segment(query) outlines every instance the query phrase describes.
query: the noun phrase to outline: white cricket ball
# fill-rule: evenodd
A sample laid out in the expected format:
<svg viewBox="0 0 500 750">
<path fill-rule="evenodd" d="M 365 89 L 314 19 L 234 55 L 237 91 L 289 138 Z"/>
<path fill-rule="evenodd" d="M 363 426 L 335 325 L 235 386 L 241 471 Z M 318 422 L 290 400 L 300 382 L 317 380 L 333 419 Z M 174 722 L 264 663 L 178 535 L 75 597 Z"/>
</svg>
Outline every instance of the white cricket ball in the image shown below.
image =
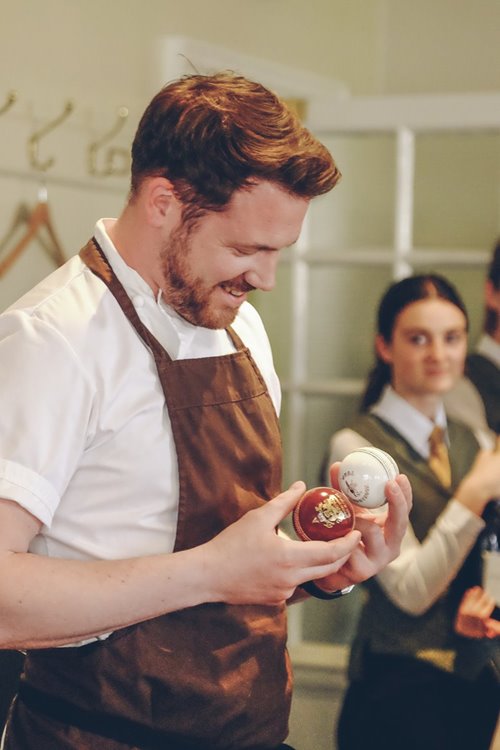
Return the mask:
<svg viewBox="0 0 500 750">
<path fill-rule="evenodd" d="M 371 509 L 380 507 L 386 503 L 385 486 L 388 481 L 394 479 L 399 473 L 398 466 L 392 457 L 384 451 L 375 447 L 367 446 L 358 449 L 348 454 L 341 463 L 339 473 L 339 480 L 340 488 L 350 500 L 360 506 Z"/>
</svg>

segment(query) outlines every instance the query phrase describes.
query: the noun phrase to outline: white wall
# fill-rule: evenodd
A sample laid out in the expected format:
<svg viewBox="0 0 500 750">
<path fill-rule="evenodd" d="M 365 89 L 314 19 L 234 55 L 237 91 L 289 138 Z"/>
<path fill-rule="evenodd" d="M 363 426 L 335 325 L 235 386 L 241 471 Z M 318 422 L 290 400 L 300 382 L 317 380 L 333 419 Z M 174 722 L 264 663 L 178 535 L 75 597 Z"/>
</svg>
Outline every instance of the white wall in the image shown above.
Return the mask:
<svg viewBox="0 0 500 750">
<path fill-rule="evenodd" d="M 382 64 L 385 68 L 381 78 L 381 88 L 388 93 L 411 93 L 492 91 L 500 89 L 500 47 L 498 43 L 498 30 L 500 26 L 500 3 L 496 0 L 420 0 L 416 3 L 409 0 L 386 0 L 384 29 L 379 38 L 383 41 Z"/>
<path fill-rule="evenodd" d="M 2 54 L 0 105 L 9 90 L 18 89 L 19 101 L 0 121 L 0 259 L 2 239 L 21 200 L 33 206 L 41 179 L 29 166 L 25 146 L 32 131 L 59 113 L 68 97 L 75 100 L 76 110 L 64 124 L 41 143 L 42 157 L 53 155 L 57 161 L 48 174 L 49 200 L 55 224 L 67 254 L 75 253 L 91 234 L 96 217 L 117 214 L 126 198 L 128 178 L 90 178 L 86 168 L 87 145 L 113 124 L 116 107 L 127 104 L 131 114 L 115 145 L 128 148 L 140 114 L 157 87 L 158 76 L 152 52 L 155 40 L 166 35 L 184 35 L 344 81 L 352 94 L 401 94 L 423 92 L 469 92 L 500 89 L 500 46 L 497 38 L 500 25 L 500 2 L 496 0 L 271 0 L 109 0 L 4 0 L 0 12 L 0 47 Z M 325 677 L 312 684 L 307 667 L 301 667 L 292 721 L 292 734 L 301 750 L 330 749 L 335 686 Z M 34 243 L 0 283 L 0 310 L 52 268 L 43 251 Z M 357 151 L 357 161 L 347 152 L 341 165 L 347 177 L 332 195 L 332 219 L 345 209 L 356 217 L 360 192 L 350 190 L 362 155 Z M 284 317 L 278 296 L 268 299 L 269 314 Z M 361 226 L 384 230 L 386 220 L 379 210 L 371 222 Z M 425 223 L 425 231 L 441 229 L 440 215 Z M 362 363 L 368 361 L 370 345 L 368 333 Z M 486 244 L 491 227 L 479 234 Z M 491 167 L 493 158 L 488 165 L 488 180 L 492 182 Z M 461 194 L 458 180 L 455 193 Z"/>
<path fill-rule="evenodd" d="M 402 93 L 417 91 L 475 91 L 500 87 L 500 50 L 495 33 L 500 25 L 500 3 L 495 0 L 342 0 L 217 0 L 209 4 L 203 0 L 108 0 L 20 0 L 2 3 L 0 29 L 2 60 L 0 107 L 8 91 L 16 88 L 20 100 L 0 121 L 0 245 L 20 201 L 34 205 L 40 178 L 31 169 L 26 156 L 26 142 L 31 132 L 59 114 L 68 98 L 74 99 L 77 108 L 68 121 L 42 143 L 42 156 L 54 155 L 57 163 L 48 173 L 50 204 L 63 246 L 70 255 L 86 240 L 98 215 L 118 213 L 126 197 L 127 178 L 89 180 L 86 170 L 86 150 L 91 140 L 110 130 L 118 106 L 129 106 L 130 116 L 115 145 L 128 148 L 140 114 L 157 86 L 158 76 L 152 51 L 155 40 L 167 34 L 180 34 L 343 80 L 353 94 Z M 50 268 L 42 251 L 35 247 L 0 283 L 0 309 Z"/>
<path fill-rule="evenodd" d="M 84 0 L 19 0 L 2 4 L 0 30 L 3 86 L 15 86 L 44 95 L 58 90 L 65 95 L 85 95 L 88 101 L 129 99 L 141 103 L 150 96 L 147 60 L 152 39 L 157 35 L 182 34 L 345 80 L 353 93 L 407 93 L 417 91 L 468 91 L 500 88 L 500 72 L 497 34 L 500 18 L 500 5 L 497 0 L 354 0 L 225 0 L 186 0 L 182 4 L 171 0 Z"/>
</svg>

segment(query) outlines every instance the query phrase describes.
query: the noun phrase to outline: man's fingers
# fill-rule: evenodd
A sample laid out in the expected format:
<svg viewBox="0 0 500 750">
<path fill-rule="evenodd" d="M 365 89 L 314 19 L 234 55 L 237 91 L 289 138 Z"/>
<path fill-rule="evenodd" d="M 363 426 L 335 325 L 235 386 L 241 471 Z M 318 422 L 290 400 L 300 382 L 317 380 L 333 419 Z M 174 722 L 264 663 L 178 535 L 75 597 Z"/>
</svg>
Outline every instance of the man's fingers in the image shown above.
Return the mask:
<svg viewBox="0 0 500 750">
<path fill-rule="evenodd" d="M 302 555 L 298 555 L 297 558 L 302 557 L 298 564 L 302 566 L 304 573 L 304 577 L 302 582 L 306 580 L 314 580 L 326 577 L 335 573 L 348 562 L 350 557 L 359 544 L 361 537 L 358 531 L 351 531 L 343 537 L 337 539 L 330 542 L 301 541 L 296 543 L 302 546 Z"/>
<path fill-rule="evenodd" d="M 340 466 L 340 462 L 334 462 L 330 467 L 330 480 L 333 488 L 339 489 L 339 483 L 338 478 Z"/>
<path fill-rule="evenodd" d="M 362 533 L 364 549 L 367 557 L 374 560 L 385 558 L 387 562 L 394 557 L 394 553 L 398 551 L 402 540 L 407 528 L 409 507 L 411 506 L 411 490 L 406 477 L 402 478 L 402 486 L 397 481 L 389 482 L 386 490 L 388 499 L 387 510 L 381 513 L 362 511 L 356 514 L 355 527 Z"/>
<path fill-rule="evenodd" d="M 412 504 L 411 488 L 408 480 L 405 475 L 399 475 L 396 480 L 387 482 L 386 493 L 389 504 L 388 514 L 385 524 L 385 535 L 388 543 L 395 542 L 400 543 L 406 531 L 408 523 L 408 514 Z"/>
<path fill-rule="evenodd" d="M 266 503 L 259 511 L 265 512 L 267 517 L 270 521 L 270 525 L 276 527 L 293 509 L 301 497 L 304 493 L 306 488 L 304 482 L 300 481 L 295 481 L 289 488 Z"/>
<path fill-rule="evenodd" d="M 362 535 L 363 545 L 364 551 L 367 557 L 378 559 L 378 555 L 383 553 L 387 545 L 386 539 L 384 531 L 384 527 L 379 525 L 377 518 L 371 519 L 364 516 L 356 518 L 356 527 Z"/>
<path fill-rule="evenodd" d="M 294 564 L 301 568 L 310 567 L 326 566 L 336 564 L 339 559 L 344 558 L 348 558 L 353 551 L 358 546 L 361 539 L 361 535 L 358 531 L 354 530 L 349 532 L 345 536 L 329 541 L 306 541 L 291 539 L 286 540 L 290 554 L 293 558 Z"/>
<path fill-rule="evenodd" d="M 408 478 L 405 474 L 399 474 L 394 481 L 400 488 L 403 494 L 406 504 L 408 512 L 410 511 L 413 503 L 413 499 L 412 488 L 410 482 Z"/>
</svg>

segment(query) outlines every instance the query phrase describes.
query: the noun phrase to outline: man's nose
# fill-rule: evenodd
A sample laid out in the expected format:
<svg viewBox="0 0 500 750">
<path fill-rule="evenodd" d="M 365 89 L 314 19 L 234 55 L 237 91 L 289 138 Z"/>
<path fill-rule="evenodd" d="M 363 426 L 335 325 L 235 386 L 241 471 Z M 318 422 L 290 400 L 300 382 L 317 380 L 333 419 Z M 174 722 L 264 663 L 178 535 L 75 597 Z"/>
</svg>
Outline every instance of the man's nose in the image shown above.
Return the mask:
<svg viewBox="0 0 500 750">
<path fill-rule="evenodd" d="M 264 291 L 270 291 L 274 288 L 276 279 L 276 272 L 280 254 L 276 251 L 261 251 L 254 256 L 252 268 L 247 271 L 244 276 L 246 282 L 255 288 Z"/>
</svg>

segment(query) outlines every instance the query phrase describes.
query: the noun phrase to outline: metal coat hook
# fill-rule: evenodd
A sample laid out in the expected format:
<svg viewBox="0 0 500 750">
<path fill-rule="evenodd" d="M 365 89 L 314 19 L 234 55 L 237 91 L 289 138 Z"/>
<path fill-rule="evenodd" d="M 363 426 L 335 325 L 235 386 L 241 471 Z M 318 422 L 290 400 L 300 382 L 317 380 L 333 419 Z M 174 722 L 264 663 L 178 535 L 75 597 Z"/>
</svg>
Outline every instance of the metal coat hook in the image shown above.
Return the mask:
<svg viewBox="0 0 500 750">
<path fill-rule="evenodd" d="M 107 149 L 104 160 L 104 167 L 100 169 L 97 164 L 97 158 L 98 150 L 106 143 L 115 137 L 123 127 L 128 116 L 129 112 L 127 107 L 123 106 L 118 108 L 117 113 L 117 120 L 113 128 L 98 139 L 90 144 L 88 148 L 88 170 L 91 175 L 99 176 L 122 175 L 127 174 L 129 167 L 129 152 L 126 148 L 111 147 Z M 120 159 L 121 166 L 116 165 Z"/>
<path fill-rule="evenodd" d="M 39 143 L 42 137 L 43 137 L 53 130 L 67 118 L 75 108 L 73 100 L 68 100 L 62 113 L 58 117 L 51 121 L 31 135 L 28 141 L 28 153 L 31 166 L 36 170 L 46 172 L 54 163 L 54 158 L 51 157 L 42 162 L 39 158 Z"/>
<path fill-rule="evenodd" d="M 8 111 L 13 105 L 17 100 L 18 96 L 17 91 L 13 90 L 8 93 L 5 102 L 0 108 L 0 115 L 2 115 Z"/>
</svg>

